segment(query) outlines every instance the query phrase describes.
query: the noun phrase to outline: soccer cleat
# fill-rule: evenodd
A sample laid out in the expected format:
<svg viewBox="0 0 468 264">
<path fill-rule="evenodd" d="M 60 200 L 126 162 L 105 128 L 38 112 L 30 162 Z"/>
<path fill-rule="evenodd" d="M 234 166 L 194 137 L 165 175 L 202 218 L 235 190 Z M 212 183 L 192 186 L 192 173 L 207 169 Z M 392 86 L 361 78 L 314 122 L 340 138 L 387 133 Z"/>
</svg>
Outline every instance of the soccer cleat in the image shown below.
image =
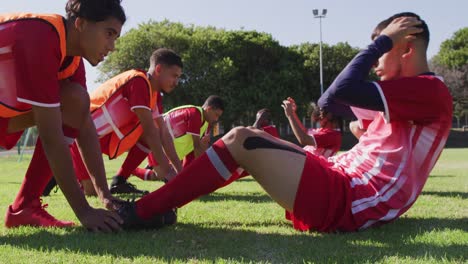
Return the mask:
<svg viewBox="0 0 468 264">
<path fill-rule="evenodd" d="M 126 230 L 135 230 L 154 229 L 158 229 L 167 226 L 175 224 L 177 221 L 177 215 L 175 211 L 171 210 L 163 214 L 159 214 L 154 216 L 148 220 L 143 219 L 138 216 L 136 210 L 136 204 L 133 202 L 126 202 L 119 208 L 118 213 L 123 221 L 122 228 Z"/>
<path fill-rule="evenodd" d="M 50 227 L 56 227 L 61 228 L 66 227 L 70 227 L 76 225 L 72 222 L 68 221 L 62 221 L 57 219 L 48 213 L 45 209 L 48 205 L 47 204 L 41 205 L 42 200 L 37 200 L 32 202 L 29 206 L 17 212 L 12 211 L 11 204 L 8 208 L 5 218 L 5 226 L 8 228 L 12 228 L 22 226 Z"/>
<path fill-rule="evenodd" d="M 111 183 L 110 190 L 111 194 L 127 194 L 132 193 L 136 194 L 145 195 L 149 193 L 148 191 L 140 190 L 136 188 L 136 186 L 128 182 L 124 177 L 118 175 L 113 177 L 113 179 Z"/>
</svg>

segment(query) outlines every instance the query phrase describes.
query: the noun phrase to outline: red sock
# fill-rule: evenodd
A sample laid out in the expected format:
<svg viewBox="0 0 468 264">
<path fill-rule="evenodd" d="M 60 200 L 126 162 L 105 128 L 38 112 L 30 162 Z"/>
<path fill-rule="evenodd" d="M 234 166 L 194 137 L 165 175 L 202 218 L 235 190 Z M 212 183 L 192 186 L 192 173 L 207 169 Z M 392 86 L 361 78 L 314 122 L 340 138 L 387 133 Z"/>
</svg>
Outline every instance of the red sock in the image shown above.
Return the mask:
<svg viewBox="0 0 468 264">
<path fill-rule="evenodd" d="M 137 143 L 136 145 L 132 147 L 128 153 L 126 158 L 120 169 L 118 170 L 117 175 L 121 176 L 127 179 L 129 178 L 132 173 L 142 162 L 148 155 L 148 152 L 144 151 L 141 146 L 137 145 L 142 143 Z"/>
<path fill-rule="evenodd" d="M 182 167 L 184 168 L 186 167 L 195 160 L 195 155 L 193 151 L 191 152 L 185 156 L 182 163 Z"/>
<path fill-rule="evenodd" d="M 239 166 L 230 153 L 222 140 L 217 140 L 206 152 L 184 169 L 171 181 L 157 190 L 145 196 L 136 202 L 136 209 L 139 216 L 144 219 L 149 219 L 156 214 L 163 213 L 173 208 L 180 207 L 193 200 L 203 195 L 208 194 L 223 186 L 227 180 L 230 180 L 232 174 Z"/>
<path fill-rule="evenodd" d="M 154 159 L 152 154 L 150 153 L 151 154 L 147 155 L 148 159 L 148 165 L 152 167 L 153 168 L 158 166 L 158 164 Z"/>
<path fill-rule="evenodd" d="M 136 176 L 141 179 L 145 181 L 148 180 L 148 177 L 151 172 L 151 170 L 149 169 L 140 168 L 136 168 L 132 173 L 135 177 Z"/>
<path fill-rule="evenodd" d="M 12 205 L 12 210 L 17 211 L 22 209 L 28 206 L 31 202 L 39 199 L 48 183 L 52 177 L 52 173 L 46 156 L 40 138 L 36 141 L 36 145 L 32 159 L 30 163 L 21 187 Z M 78 131 L 75 129 L 65 126 L 64 127 L 64 136 L 70 138 L 76 138 Z"/>
</svg>

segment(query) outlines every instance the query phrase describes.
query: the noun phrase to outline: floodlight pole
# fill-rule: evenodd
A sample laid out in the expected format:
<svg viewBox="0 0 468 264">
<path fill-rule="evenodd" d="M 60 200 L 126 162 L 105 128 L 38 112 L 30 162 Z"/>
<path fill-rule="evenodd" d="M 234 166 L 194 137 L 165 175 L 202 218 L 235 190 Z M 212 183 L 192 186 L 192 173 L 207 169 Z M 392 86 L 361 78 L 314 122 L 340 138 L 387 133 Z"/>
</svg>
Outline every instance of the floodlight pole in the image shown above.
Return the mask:
<svg viewBox="0 0 468 264">
<path fill-rule="evenodd" d="M 323 17 L 324 19 L 327 13 L 327 9 L 322 9 L 321 15 L 319 15 L 318 9 L 315 9 L 313 10 L 314 18 L 319 18 L 320 30 L 320 36 L 319 51 L 320 69 L 320 87 L 321 95 L 322 95 L 324 91 L 323 86 L 323 72 L 322 53 L 322 23 L 321 21 Z"/>
</svg>

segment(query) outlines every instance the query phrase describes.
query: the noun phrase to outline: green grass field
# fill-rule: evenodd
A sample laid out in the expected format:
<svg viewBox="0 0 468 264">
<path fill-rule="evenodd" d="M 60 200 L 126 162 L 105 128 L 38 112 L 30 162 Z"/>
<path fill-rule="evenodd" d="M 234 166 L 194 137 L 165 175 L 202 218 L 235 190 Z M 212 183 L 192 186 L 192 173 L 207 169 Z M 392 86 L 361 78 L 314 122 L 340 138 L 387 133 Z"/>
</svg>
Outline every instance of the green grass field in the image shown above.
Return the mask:
<svg viewBox="0 0 468 264">
<path fill-rule="evenodd" d="M 123 232 L 116 234 L 92 234 L 79 227 L 63 230 L 25 227 L 14 229 L 3 228 L 5 210 L 12 201 L 21 184 L 30 156 L 17 163 L 17 156 L 1 157 L 0 196 L 1 211 L 0 216 L 0 263 L 156 263 L 160 262 L 187 263 L 356 263 L 468 263 L 468 149 L 446 149 L 429 178 L 421 196 L 410 210 L 394 223 L 359 233 L 337 234 L 303 233 L 295 231 L 285 219 L 283 210 L 273 202 L 251 178 L 244 179 L 179 209 L 179 224 L 157 231 Z M 49 204 L 48 212 L 61 219 L 77 220 L 61 193 L 57 192 L 43 200 Z M 134 177 L 130 180 L 142 189 L 155 189 L 161 184 L 153 182 L 144 182 Z M 106 161 L 109 179 L 123 160 Z M 101 206 L 96 199 L 89 199 L 92 205 Z"/>
</svg>

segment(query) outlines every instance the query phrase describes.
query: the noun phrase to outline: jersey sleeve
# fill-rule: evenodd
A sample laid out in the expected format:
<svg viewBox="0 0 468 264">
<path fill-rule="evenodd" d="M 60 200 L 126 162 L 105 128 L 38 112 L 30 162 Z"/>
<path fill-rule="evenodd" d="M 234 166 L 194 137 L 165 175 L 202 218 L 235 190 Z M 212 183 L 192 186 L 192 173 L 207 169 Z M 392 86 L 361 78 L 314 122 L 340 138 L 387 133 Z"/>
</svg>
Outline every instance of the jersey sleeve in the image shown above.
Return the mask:
<svg viewBox="0 0 468 264">
<path fill-rule="evenodd" d="M 316 143 L 316 148 L 330 148 L 337 145 L 339 141 L 339 133 L 334 131 L 326 130 L 315 130 L 310 134 L 314 139 Z"/>
<path fill-rule="evenodd" d="M 189 134 L 196 135 L 200 136 L 200 132 L 202 124 L 201 117 L 202 119 L 200 111 L 197 110 L 199 109 L 194 108 L 190 108 L 188 113 L 189 113 L 187 120 L 187 131 L 185 131 Z"/>
<path fill-rule="evenodd" d="M 27 26 L 18 26 L 16 31 L 17 37 L 13 51 L 15 58 L 17 93 L 18 101 L 38 106 L 47 107 L 56 107 L 60 106 L 60 99 L 59 84 L 57 76 L 61 61 L 60 41 L 57 34 L 51 26 L 43 22 L 37 21 L 29 21 Z"/>
<path fill-rule="evenodd" d="M 123 96 L 127 99 L 129 104 L 132 111 L 137 108 L 141 108 L 146 109 L 150 111 L 152 110 L 150 104 L 150 97 L 149 88 L 147 82 L 143 78 L 139 77 L 135 77 L 122 87 L 123 91 Z"/>
<path fill-rule="evenodd" d="M 410 77 L 397 80 L 376 82 L 375 84 L 380 91 L 385 108 L 385 117 L 387 122 L 394 120 L 406 120 L 421 123 L 430 123 L 438 120 L 443 112 L 450 111 L 451 105 L 451 97 L 446 87 L 443 82 L 432 76 L 418 77 Z"/>
</svg>

